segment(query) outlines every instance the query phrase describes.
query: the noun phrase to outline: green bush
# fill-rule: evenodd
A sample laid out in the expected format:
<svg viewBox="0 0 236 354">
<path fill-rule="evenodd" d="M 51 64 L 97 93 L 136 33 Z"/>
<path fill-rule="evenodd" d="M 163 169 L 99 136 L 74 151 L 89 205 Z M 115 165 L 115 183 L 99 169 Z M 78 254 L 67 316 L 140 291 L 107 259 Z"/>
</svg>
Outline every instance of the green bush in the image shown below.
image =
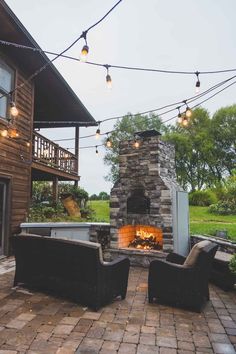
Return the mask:
<svg viewBox="0 0 236 354">
<path fill-rule="evenodd" d="M 29 219 L 32 223 L 32 221 L 37 222 L 42 222 L 58 217 L 63 217 L 65 216 L 64 212 L 64 208 L 59 202 L 56 206 L 52 206 L 41 204 L 35 204 L 30 208 L 29 215 Z"/>
<path fill-rule="evenodd" d="M 236 254 L 235 252 L 229 263 L 229 267 L 230 271 L 234 274 L 236 274 Z"/>
<path fill-rule="evenodd" d="M 86 204 L 89 198 L 89 196 L 88 194 L 83 188 L 77 187 L 71 184 L 67 183 L 62 183 L 60 184 L 59 185 L 59 193 L 61 197 L 69 195 L 72 195 L 73 197 L 80 207 L 86 207 Z"/>
<path fill-rule="evenodd" d="M 208 206 L 217 202 L 217 199 L 215 193 L 209 190 L 202 191 L 198 190 L 200 191 L 196 191 L 189 193 L 189 203 L 190 205 L 199 206 Z"/>
<path fill-rule="evenodd" d="M 221 201 L 215 204 L 210 205 L 208 211 L 213 214 L 224 215 L 232 215 L 236 214 L 236 204 L 229 201 Z"/>
</svg>

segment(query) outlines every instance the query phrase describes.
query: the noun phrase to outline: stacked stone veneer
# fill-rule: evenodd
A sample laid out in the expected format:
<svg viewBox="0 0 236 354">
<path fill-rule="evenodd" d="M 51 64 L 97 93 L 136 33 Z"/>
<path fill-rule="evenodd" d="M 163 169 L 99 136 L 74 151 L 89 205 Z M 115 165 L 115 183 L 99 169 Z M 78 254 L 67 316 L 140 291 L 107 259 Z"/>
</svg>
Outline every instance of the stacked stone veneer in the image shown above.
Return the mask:
<svg viewBox="0 0 236 354">
<path fill-rule="evenodd" d="M 120 143 L 119 164 L 119 179 L 111 190 L 110 209 L 111 240 L 110 245 L 111 248 L 124 248 L 124 242 L 120 240 L 119 229 L 125 225 L 147 225 L 156 227 L 161 229 L 163 234 L 163 251 L 169 252 L 173 250 L 173 214 L 172 195 L 177 190 L 181 190 L 176 181 L 175 164 L 175 152 L 173 146 L 162 141 L 158 135 L 150 137 L 143 138 L 138 149 L 133 148 L 134 141 L 124 141 Z M 149 213 L 144 214 L 136 213 L 131 214 L 127 212 L 127 200 L 135 190 L 142 190 L 144 196 L 150 199 L 150 206 Z"/>
</svg>

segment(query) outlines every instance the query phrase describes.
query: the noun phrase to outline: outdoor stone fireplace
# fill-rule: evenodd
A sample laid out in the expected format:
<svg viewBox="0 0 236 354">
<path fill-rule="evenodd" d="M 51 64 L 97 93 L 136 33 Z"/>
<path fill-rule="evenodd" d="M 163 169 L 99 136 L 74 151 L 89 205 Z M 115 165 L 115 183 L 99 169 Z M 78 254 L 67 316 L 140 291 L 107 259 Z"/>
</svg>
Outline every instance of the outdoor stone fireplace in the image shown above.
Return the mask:
<svg viewBox="0 0 236 354">
<path fill-rule="evenodd" d="M 129 252 L 133 250 L 157 251 L 168 252 L 176 250 L 175 240 L 178 236 L 178 221 L 177 210 L 178 206 L 176 195 L 182 190 L 176 181 L 175 164 L 175 154 L 174 147 L 160 139 L 160 134 L 154 130 L 137 133 L 134 140 L 124 141 L 120 142 L 119 159 L 119 178 L 111 190 L 110 209 L 110 223 L 111 227 L 110 232 L 111 238 L 110 247 L 114 250 L 125 250 Z M 184 221 L 185 224 L 183 229 L 188 229 L 188 221 Z M 134 143 L 139 141 L 139 147 L 135 148 Z"/>
</svg>

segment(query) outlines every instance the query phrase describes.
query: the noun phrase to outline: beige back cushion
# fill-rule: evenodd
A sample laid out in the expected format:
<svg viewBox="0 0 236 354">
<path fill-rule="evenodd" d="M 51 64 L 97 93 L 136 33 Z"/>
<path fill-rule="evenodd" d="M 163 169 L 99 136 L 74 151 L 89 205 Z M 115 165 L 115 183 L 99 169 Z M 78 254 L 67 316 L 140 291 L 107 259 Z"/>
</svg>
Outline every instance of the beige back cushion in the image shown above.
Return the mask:
<svg viewBox="0 0 236 354">
<path fill-rule="evenodd" d="M 199 255 L 203 248 L 211 244 L 211 241 L 203 240 L 205 241 L 201 241 L 194 245 L 186 259 L 183 265 L 185 267 L 189 267 L 193 266 L 196 262 Z"/>
</svg>

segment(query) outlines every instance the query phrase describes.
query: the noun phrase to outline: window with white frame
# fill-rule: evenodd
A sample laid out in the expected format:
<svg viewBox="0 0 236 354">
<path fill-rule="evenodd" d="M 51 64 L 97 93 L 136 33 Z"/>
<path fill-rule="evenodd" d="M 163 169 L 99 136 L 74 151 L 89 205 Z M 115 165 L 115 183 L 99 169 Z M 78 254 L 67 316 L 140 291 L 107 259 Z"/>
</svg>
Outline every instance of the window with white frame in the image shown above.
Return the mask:
<svg viewBox="0 0 236 354">
<path fill-rule="evenodd" d="M 8 94 L 12 91 L 13 87 L 14 77 L 14 71 L 6 64 L 0 59 L 0 118 L 7 119 L 9 116 L 9 98 Z"/>
</svg>

